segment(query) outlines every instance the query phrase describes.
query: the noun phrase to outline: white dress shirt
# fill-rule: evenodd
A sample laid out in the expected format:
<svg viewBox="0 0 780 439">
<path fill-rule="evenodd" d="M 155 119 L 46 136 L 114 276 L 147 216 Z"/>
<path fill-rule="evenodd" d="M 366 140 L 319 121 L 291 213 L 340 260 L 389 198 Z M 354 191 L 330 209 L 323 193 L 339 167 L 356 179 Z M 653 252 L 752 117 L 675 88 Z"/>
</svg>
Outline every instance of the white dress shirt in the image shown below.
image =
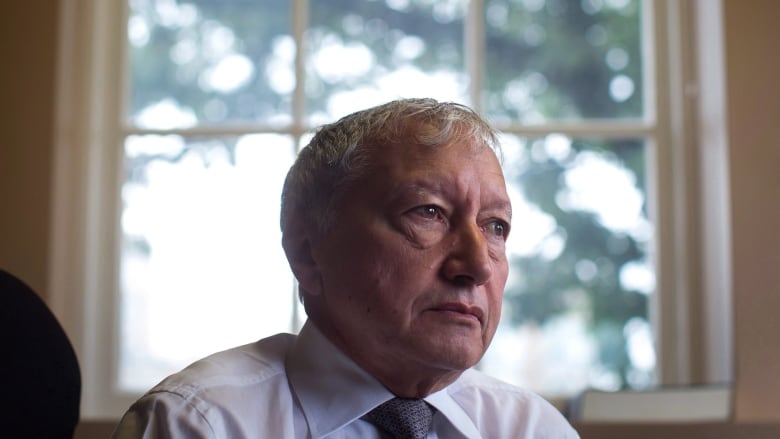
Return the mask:
<svg viewBox="0 0 780 439">
<path fill-rule="evenodd" d="M 299 335 L 280 334 L 204 358 L 161 382 L 131 406 L 114 432 L 113 438 L 322 438 L 335 439 L 346 438 L 379 439 L 383 433 L 361 417 L 372 409 L 394 396 L 374 378 L 358 366 L 325 338 L 311 322 L 307 322 Z M 510 385 L 473 370 L 467 370 L 451 385 L 425 398 L 436 410 L 428 439 L 491 438 L 578 438 L 577 433 L 554 407 L 536 394 Z"/>
</svg>

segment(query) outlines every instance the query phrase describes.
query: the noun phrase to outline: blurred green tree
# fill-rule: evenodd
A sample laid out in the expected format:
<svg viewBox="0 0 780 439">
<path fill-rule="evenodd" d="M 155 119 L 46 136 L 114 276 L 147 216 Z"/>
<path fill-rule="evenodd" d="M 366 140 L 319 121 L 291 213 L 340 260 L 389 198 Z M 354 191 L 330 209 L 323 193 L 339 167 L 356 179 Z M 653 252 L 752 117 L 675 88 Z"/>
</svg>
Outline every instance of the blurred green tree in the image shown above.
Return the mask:
<svg viewBox="0 0 780 439">
<path fill-rule="evenodd" d="M 135 123 L 154 127 L 155 119 L 143 114 L 162 102 L 171 102 L 190 117 L 190 123 L 208 124 L 292 120 L 293 61 L 295 50 L 303 50 L 308 61 L 328 43 L 366 49 L 372 60 L 365 73 L 334 81 L 306 66 L 306 111 L 324 111 L 335 94 L 366 86 L 374 86 L 385 73 L 411 66 L 422 72 L 451 71 L 467 85 L 464 44 L 467 4 L 462 1 L 435 2 L 423 0 L 394 1 L 310 0 L 310 18 L 305 47 L 294 47 L 291 26 L 291 2 L 236 0 L 131 0 L 129 119 Z M 637 0 L 612 1 L 600 0 L 485 0 L 484 81 L 481 103 L 488 118 L 503 124 L 529 124 L 553 121 L 577 122 L 605 119 L 635 119 L 644 117 L 641 2 Z M 562 158 L 545 157 L 534 159 L 508 182 L 519 188 L 527 201 L 552 218 L 563 247 L 552 257 L 541 252 L 511 257 L 514 280 L 505 292 L 511 320 L 516 326 L 528 323 L 540 325 L 572 311 L 586 316 L 598 345 L 600 363 L 619 377 L 619 386 L 634 386 L 625 327 L 633 318 L 648 319 L 649 291 L 639 291 L 621 280 L 622 269 L 632 263 L 648 264 L 648 238 L 606 225 L 595 212 L 561 205 L 560 197 L 568 188 L 565 175 L 583 153 L 596 153 L 633 175 L 638 192 L 645 194 L 645 149 L 642 139 L 592 139 L 571 139 L 571 152 Z M 162 155 L 149 154 L 133 157 L 128 163 L 129 178 L 143 179 L 143 164 L 154 159 L 176 160 Z M 243 72 L 238 81 L 222 86 L 215 78 L 221 63 L 233 62 L 233 71 Z M 528 157 L 540 139 L 519 139 Z M 398 47 L 402 40 L 410 48 L 399 56 Z M 641 217 L 647 220 L 647 205 L 643 202 Z M 516 224 L 514 234 L 523 233 L 523 224 Z M 591 267 L 586 276 L 577 267 Z M 228 149 L 235 143 L 225 140 Z"/>
</svg>

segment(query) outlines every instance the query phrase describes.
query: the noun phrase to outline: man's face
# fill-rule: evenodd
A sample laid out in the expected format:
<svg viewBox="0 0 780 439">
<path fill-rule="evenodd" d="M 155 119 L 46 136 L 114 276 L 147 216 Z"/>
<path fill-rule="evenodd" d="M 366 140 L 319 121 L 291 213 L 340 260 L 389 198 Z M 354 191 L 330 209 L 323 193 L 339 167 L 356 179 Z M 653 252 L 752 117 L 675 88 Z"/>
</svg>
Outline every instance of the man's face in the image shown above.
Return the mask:
<svg viewBox="0 0 780 439">
<path fill-rule="evenodd" d="M 313 318 L 323 332 L 362 366 L 372 372 L 382 369 L 460 371 L 472 366 L 482 357 L 496 331 L 508 269 L 504 243 L 509 229 L 511 209 L 502 172 L 493 152 L 486 148 L 475 150 L 470 142 L 455 143 L 446 146 L 426 147 L 402 145 L 375 151 L 371 168 L 365 177 L 347 187 L 337 209 L 336 220 L 331 231 L 313 244 L 312 253 L 320 271 L 322 291 L 306 300 L 313 310 Z"/>
</svg>

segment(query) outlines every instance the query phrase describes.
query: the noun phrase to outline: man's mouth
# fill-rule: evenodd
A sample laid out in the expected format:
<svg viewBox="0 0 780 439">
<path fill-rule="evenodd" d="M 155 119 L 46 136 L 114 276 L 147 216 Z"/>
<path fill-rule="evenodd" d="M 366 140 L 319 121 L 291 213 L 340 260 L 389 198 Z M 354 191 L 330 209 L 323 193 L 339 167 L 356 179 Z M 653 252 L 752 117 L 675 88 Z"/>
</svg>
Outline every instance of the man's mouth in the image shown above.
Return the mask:
<svg viewBox="0 0 780 439">
<path fill-rule="evenodd" d="M 479 307 L 457 302 L 448 302 L 446 303 L 438 304 L 428 309 L 431 311 L 443 313 L 450 313 L 455 316 L 463 318 L 476 320 L 481 325 L 482 325 L 484 314 L 483 310 Z"/>
</svg>

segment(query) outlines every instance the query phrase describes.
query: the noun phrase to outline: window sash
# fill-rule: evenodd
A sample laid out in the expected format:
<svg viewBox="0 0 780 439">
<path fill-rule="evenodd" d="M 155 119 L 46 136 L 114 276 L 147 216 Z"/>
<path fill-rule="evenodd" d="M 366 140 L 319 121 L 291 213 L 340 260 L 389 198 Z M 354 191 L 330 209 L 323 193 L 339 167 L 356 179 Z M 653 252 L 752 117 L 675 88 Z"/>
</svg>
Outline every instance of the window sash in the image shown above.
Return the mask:
<svg viewBox="0 0 780 439">
<path fill-rule="evenodd" d="M 123 412 L 138 395 L 122 394 L 115 389 L 117 362 L 119 198 L 123 138 L 136 134 L 233 135 L 261 132 L 281 132 L 299 138 L 312 128 L 305 125 L 303 83 L 297 84 L 293 99 L 293 124 L 282 129 L 256 124 L 211 127 L 203 126 L 179 130 L 142 130 L 126 124 L 122 110 L 128 88 L 114 86 L 126 83 L 126 35 L 115 29 L 124 29 L 128 12 L 125 2 L 104 2 L 97 0 L 74 2 L 61 1 L 58 94 L 54 180 L 51 276 L 52 308 L 59 317 L 79 354 L 84 380 L 82 411 L 84 418 L 112 418 Z M 698 287 L 683 274 L 696 263 L 695 239 L 688 230 L 696 209 L 686 202 L 693 165 L 682 147 L 690 140 L 690 131 L 678 123 L 693 104 L 681 90 L 691 74 L 685 45 L 678 43 L 688 37 L 681 32 L 689 11 L 672 0 L 644 1 L 644 24 L 653 38 L 645 38 L 646 50 L 653 50 L 646 65 L 646 117 L 639 121 L 592 121 L 525 126 L 509 125 L 496 127 L 510 133 L 537 137 L 551 132 L 577 137 L 640 137 L 648 140 L 652 182 L 648 182 L 656 227 L 658 292 L 655 296 L 661 382 L 680 384 L 689 383 L 691 334 L 688 309 L 695 309 L 691 291 Z M 476 84 L 481 84 L 481 14 L 473 13 L 484 5 L 482 0 L 471 0 L 467 30 L 467 70 Z M 302 41 L 306 25 L 307 2 L 296 0 L 293 5 L 293 32 L 295 40 Z M 474 84 L 469 91 L 473 108 L 480 109 L 480 87 Z M 296 56 L 296 77 L 304 79 L 303 56 Z M 678 46 L 682 52 L 671 51 Z"/>
</svg>

